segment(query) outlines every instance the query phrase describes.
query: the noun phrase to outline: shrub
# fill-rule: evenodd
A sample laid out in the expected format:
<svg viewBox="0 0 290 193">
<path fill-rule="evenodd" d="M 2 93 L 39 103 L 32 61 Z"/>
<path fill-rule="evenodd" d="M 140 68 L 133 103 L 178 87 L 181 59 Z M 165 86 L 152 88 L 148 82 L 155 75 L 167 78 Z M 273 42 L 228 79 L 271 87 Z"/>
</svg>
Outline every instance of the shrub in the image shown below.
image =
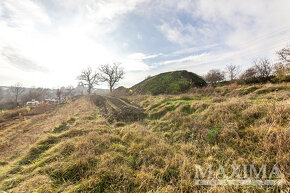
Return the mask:
<svg viewBox="0 0 290 193">
<path fill-rule="evenodd" d="M 58 126 L 54 128 L 53 132 L 55 133 L 59 133 L 67 129 L 67 124 L 68 123 L 64 122 L 62 123 Z"/>
</svg>

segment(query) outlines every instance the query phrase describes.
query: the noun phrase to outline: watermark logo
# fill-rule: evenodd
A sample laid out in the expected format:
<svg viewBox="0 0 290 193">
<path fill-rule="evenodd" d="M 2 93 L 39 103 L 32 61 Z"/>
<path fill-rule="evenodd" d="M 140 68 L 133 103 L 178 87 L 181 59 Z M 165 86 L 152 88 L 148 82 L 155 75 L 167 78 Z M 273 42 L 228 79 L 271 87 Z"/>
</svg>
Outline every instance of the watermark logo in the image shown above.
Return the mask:
<svg viewBox="0 0 290 193">
<path fill-rule="evenodd" d="M 211 164 L 208 167 L 204 168 L 198 165 L 195 166 L 195 185 L 208 185 L 212 186 L 219 185 L 259 185 L 257 186 L 265 185 L 269 186 L 270 185 L 282 185 L 281 174 L 279 168 L 275 165 L 272 167 L 268 167 L 265 164 L 259 167 L 252 165 L 231 165 L 230 167 L 226 167 L 221 165 L 217 168 L 213 168 Z M 225 175 L 229 173 L 231 175 Z"/>
</svg>

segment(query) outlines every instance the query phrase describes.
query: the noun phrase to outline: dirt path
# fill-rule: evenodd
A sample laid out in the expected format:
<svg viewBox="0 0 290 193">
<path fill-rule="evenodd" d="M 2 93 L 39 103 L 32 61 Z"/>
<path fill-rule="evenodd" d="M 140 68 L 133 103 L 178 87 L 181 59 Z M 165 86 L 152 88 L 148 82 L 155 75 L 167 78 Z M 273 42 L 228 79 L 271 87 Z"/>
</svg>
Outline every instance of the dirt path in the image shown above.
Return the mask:
<svg viewBox="0 0 290 193">
<path fill-rule="evenodd" d="M 143 119 L 144 115 L 144 112 L 142 108 L 136 105 L 131 103 L 127 100 L 126 99 L 113 97 L 96 95 L 92 95 L 91 98 L 92 102 L 98 107 L 99 107 L 100 113 L 102 116 L 106 118 L 111 122 L 114 120 L 119 121 L 137 121 Z"/>
</svg>

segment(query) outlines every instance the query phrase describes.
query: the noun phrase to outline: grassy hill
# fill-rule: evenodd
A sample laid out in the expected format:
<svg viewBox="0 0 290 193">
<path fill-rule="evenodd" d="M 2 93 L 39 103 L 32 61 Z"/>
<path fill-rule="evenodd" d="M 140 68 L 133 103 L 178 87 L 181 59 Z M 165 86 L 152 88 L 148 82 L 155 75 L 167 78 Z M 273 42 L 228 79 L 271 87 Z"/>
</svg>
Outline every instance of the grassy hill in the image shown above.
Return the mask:
<svg viewBox="0 0 290 193">
<path fill-rule="evenodd" d="M 289 183 L 290 129 L 289 117 L 290 107 L 290 84 L 268 84 L 244 86 L 232 85 L 214 88 L 209 87 L 192 89 L 190 93 L 179 95 L 153 95 L 130 96 L 126 100 L 110 97 L 92 98 L 87 96 L 63 105 L 42 105 L 33 109 L 23 108 L 0 112 L 0 191 L 13 192 L 161 192 L 280 192 L 287 192 Z M 282 174 L 282 180 L 286 185 L 272 186 L 196 186 L 194 165 L 197 164 L 204 168 L 210 164 L 216 169 L 220 163 L 229 167 L 231 163 L 240 164 L 253 164 L 258 167 L 264 164 L 270 165 L 277 164 Z M 144 111 L 144 116 L 133 120 L 107 119 L 112 116 L 123 117 L 125 113 L 133 111 L 139 112 L 141 106 Z M 226 174 L 230 173 L 227 167 Z"/>
<path fill-rule="evenodd" d="M 176 94 L 183 93 L 189 90 L 190 88 L 195 87 L 202 87 L 206 85 L 206 82 L 199 76 L 191 72 L 185 71 L 186 70 L 182 71 L 177 71 L 162 73 L 152 77 L 150 77 L 139 83 L 135 85 L 131 88 L 135 94 L 150 94 L 154 95 L 161 94 Z"/>
</svg>

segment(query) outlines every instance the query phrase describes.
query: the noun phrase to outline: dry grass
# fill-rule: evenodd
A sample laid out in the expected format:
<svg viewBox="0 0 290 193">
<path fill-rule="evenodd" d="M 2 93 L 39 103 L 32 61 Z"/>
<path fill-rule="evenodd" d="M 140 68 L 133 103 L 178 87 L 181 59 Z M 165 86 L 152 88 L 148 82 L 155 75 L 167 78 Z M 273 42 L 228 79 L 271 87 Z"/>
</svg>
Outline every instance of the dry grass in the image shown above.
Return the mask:
<svg viewBox="0 0 290 193">
<path fill-rule="evenodd" d="M 9 192 L 155 192 L 281 192 L 289 191 L 290 170 L 289 165 L 290 150 L 289 97 L 289 85 L 262 85 L 244 86 L 232 85 L 215 89 L 209 88 L 181 95 L 133 96 L 129 99 L 145 108 L 146 118 L 142 121 L 132 123 L 122 122 L 109 123 L 106 119 L 99 117 L 96 108 L 87 98 L 83 98 L 47 113 L 31 116 L 28 123 L 23 120 L 18 120 L 1 130 L 1 138 L 11 145 L 4 147 L 5 151 L 1 151 L 5 156 L 0 167 L 0 189 Z M 204 168 L 210 164 L 215 168 L 220 164 L 227 166 L 234 164 L 255 164 L 256 166 L 277 164 L 282 173 L 282 178 L 287 184 L 282 186 L 195 186 L 195 163 Z M 22 133 L 14 138 L 8 138 L 15 128 L 30 129 L 28 134 Z M 14 148 L 18 153 L 9 154 L 8 150 L 10 146 Z M 28 136 L 31 140 L 23 139 Z M 13 159 L 7 159 L 13 155 Z"/>
</svg>

